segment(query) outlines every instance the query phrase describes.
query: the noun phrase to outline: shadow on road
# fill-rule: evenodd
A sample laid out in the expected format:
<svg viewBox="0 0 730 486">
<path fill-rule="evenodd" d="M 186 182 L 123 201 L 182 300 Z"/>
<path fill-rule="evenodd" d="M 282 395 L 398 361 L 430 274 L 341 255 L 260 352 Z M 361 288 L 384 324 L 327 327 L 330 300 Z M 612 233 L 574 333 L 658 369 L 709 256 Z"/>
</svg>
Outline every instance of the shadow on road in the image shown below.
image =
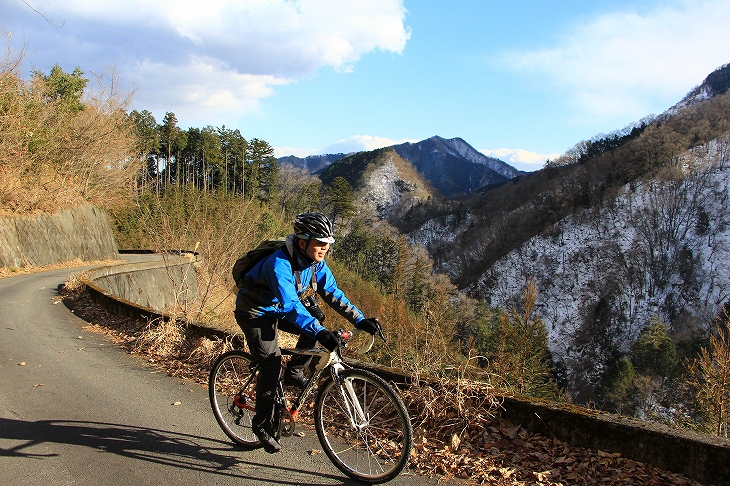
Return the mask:
<svg viewBox="0 0 730 486">
<path fill-rule="evenodd" d="M 44 451 L 48 450 L 48 444 L 62 444 L 79 446 L 158 464 L 249 480 L 259 480 L 263 483 L 287 485 L 294 484 L 334 484 L 351 485 L 358 484 L 340 476 L 297 470 L 241 457 L 248 453 L 236 448 L 231 444 L 213 439 L 173 432 L 125 425 L 93 422 L 44 420 L 32 422 L 5 418 L 0 418 L 0 440 L 18 442 L 7 449 L 0 446 L 0 457 L 20 457 L 38 460 L 45 458 L 63 456 L 62 452 L 38 454 L 33 451 L 35 446 L 44 445 Z M 297 476 L 296 481 L 279 478 L 291 478 Z M 327 483 L 322 482 L 323 477 L 328 479 Z"/>
</svg>

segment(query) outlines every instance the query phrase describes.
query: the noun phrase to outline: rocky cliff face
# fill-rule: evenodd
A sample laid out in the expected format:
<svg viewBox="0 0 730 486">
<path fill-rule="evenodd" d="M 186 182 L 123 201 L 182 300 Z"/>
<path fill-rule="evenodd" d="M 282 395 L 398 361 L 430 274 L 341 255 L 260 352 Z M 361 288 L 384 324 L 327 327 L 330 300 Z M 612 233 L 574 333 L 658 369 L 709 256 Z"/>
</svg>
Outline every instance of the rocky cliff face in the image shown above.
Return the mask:
<svg viewBox="0 0 730 486">
<path fill-rule="evenodd" d="M 730 135 L 688 152 L 676 164 L 685 171 L 681 177 L 659 178 L 627 184 L 616 197 L 597 208 L 577 212 L 522 244 L 500 259 L 466 290 L 498 308 L 518 304 L 527 281 L 533 279 L 538 290 L 538 306 L 548 331 L 551 351 L 570 373 L 588 369 L 596 375 L 588 379 L 598 380 L 608 344 L 625 353 L 654 315 L 660 317 L 675 336 L 687 336 L 711 322 L 727 302 L 730 294 Z"/>
<path fill-rule="evenodd" d="M 358 198 L 364 206 L 368 207 L 382 219 L 390 219 L 402 215 L 415 205 L 425 202 L 436 194 L 427 183 L 413 167 L 410 163 L 404 160 L 392 149 L 384 152 L 382 157 L 367 173 L 363 180 L 363 185 L 358 191 Z"/>
</svg>

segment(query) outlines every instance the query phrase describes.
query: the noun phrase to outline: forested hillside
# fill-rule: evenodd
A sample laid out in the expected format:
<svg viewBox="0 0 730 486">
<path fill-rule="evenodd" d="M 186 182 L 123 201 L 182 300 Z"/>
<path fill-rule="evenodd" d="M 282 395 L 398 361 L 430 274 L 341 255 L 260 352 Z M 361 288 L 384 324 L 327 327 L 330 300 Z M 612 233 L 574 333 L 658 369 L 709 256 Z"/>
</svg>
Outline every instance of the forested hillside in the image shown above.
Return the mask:
<svg viewBox="0 0 730 486">
<path fill-rule="evenodd" d="M 68 208 L 86 202 L 110 207 L 128 200 L 132 182 L 138 171 L 134 149 L 134 137 L 127 129 L 125 109 L 127 100 L 108 90 L 89 85 L 89 81 L 78 68 L 68 74 L 55 65 L 48 74 L 35 71 L 28 82 L 20 77 L 21 58 L 8 58 L 0 66 L 0 193 L 0 211 L 15 214 Z"/>
<path fill-rule="evenodd" d="M 472 296 L 501 308 L 516 303 L 529 282 L 537 287 L 536 304 L 548 330 L 551 354 L 559 380 L 579 403 L 595 403 L 610 410 L 677 423 L 690 422 L 698 417 L 685 411 L 697 406 L 697 383 L 713 382 L 707 375 L 697 380 L 698 349 L 708 349 L 714 335 L 715 351 L 723 356 L 720 344 L 728 336 L 723 310 L 727 305 L 730 276 L 726 263 L 730 246 L 728 196 L 730 96 L 722 82 L 729 68 L 723 67 L 666 114 L 648 118 L 619 132 L 581 143 L 542 170 L 468 197 L 416 207 L 398 223 L 413 241 L 424 243 L 436 266 Z M 647 341 L 656 343 L 651 357 L 643 347 Z M 719 407 L 725 400 L 716 394 L 712 400 Z M 708 352 L 703 359 L 721 363 Z"/>
</svg>

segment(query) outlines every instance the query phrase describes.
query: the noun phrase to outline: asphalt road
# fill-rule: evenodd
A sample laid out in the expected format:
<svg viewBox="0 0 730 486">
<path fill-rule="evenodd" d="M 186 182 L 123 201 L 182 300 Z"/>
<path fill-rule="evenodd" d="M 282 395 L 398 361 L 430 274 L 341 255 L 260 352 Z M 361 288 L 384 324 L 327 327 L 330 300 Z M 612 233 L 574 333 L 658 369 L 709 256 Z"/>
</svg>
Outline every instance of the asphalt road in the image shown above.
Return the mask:
<svg viewBox="0 0 730 486">
<path fill-rule="evenodd" d="M 304 429 L 305 437 L 284 438 L 282 453 L 270 455 L 261 450 L 244 452 L 232 444 L 218 427 L 210 409 L 206 388 L 162 373 L 96 334 L 82 329 L 88 323 L 75 316 L 60 301 L 58 289 L 71 273 L 79 273 L 82 269 L 69 269 L 0 279 L 0 485 L 130 485 L 190 484 L 243 485 L 263 484 L 284 485 L 345 485 L 356 484 L 342 475 L 322 453 L 309 453 L 321 449 L 313 431 Z M 422 486 L 445 483 L 406 471 L 390 484 Z"/>
</svg>

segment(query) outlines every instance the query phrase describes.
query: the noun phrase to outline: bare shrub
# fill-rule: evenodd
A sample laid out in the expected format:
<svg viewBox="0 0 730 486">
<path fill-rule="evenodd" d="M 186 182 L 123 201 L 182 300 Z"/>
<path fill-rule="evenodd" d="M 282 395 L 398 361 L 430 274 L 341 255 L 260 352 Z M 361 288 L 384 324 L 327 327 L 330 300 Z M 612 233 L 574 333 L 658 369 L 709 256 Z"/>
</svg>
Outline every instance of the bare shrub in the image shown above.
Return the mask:
<svg viewBox="0 0 730 486">
<path fill-rule="evenodd" d="M 453 379 L 442 378 L 431 382 L 413 382 L 410 387 L 401 390 L 402 396 L 408 407 L 414 427 L 420 436 L 433 438 L 456 437 L 462 440 L 472 434 L 497 416 L 502 402 L 494 387 L 487 383 L 458 377 Z"/>
<path fill-rule="evenodd" d="M 160 358 L 168 358 L 177 356 L 187 340 L 186 330 L 181 322 L 174 320 L 155 319 L 150 321 L 146 327 L 138 336 L 132 350 L 134 352 Z"/>
<path fill-rule="evenodd" d="M 131 197 L 130 187 L 139 166 L 133 151 L 135 143 L 127 122 L 125 110 L 130 98 L 118 94 L 116 75 L 97 77 L 93 89 L 85 91 L 82 101 L 83 109 L 71 110 L 64 107 L 63 100 L 47 97 L 47 88 L 39 76 L 28 83 L 21 78 L 22 53 L 13 55 L 9 52 L 0 66 L 0 177 L 0 210 L 18 213 L 38 211 L 54 211 L 87 202 L 106 208 L 125 202 Z"/>
<path fill-rule="evenodd" d="M 70 273 L 68 277 L 63 286 L 65 291 L 71 293 L 78 293 L 82 291 L 86 288 L 86 284 L 88 279 L 84 273 L 78 274 Z"/>
<path fill-rule="evenodd" d="M 191 366 L 208 370 L 219 356 L 228 351 L 234 349 L 230 339 L 223 340 L 221 339 L 210 339 L 202 337 L 197 339 L 193 345 L 193 349 L 186 361 Z"/>
</svg>

